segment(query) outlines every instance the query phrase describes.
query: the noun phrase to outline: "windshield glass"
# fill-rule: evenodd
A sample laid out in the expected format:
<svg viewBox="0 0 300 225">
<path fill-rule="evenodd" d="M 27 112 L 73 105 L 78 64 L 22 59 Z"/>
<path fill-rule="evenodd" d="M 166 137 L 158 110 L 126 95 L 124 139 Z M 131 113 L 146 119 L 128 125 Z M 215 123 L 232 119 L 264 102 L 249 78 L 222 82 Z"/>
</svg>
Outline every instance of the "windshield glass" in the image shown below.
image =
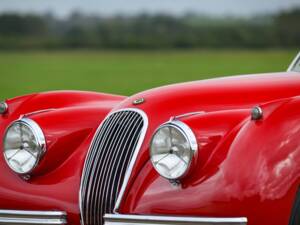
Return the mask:
<svg viewBox="0 0 300 225">
<path fill-rule="evenodd" d="M 300 52 L 293 63 L 291 70 L 291 71 L 300 72 Z"/>
</svg>

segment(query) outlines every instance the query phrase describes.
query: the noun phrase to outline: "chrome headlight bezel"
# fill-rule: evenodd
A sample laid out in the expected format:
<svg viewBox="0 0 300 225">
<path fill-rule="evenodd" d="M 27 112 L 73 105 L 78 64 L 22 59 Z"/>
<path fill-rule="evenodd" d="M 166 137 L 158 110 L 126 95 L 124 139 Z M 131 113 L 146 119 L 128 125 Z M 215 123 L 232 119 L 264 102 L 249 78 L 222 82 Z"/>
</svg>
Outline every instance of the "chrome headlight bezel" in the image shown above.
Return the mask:
<svg viewBox="0 0 300 225">
<path fill-rule="evenodd" d="M 22 175 L 26 175 L 31 173 L 38 165 L 41 159 L 45 153 L 46 151 L 46 140 L 43 132 L 39 125 L 33 120 L 29 118 L 22 118 L 20 119 L 15 121 L 10 124 L 7 128 L 4 134 L 3 141 L 3 152 L 4 158 L 8 166 L 16 173 Z M 19 125 L 21 130 L 21 126 L 24 126 L 28 128 L 32 134 L 35 140 L 36 144 L 36 149 L 38 152 L 33 165 L 30 169 L 22 172 L 23 171 L 18 170 L 10 163 L 10 159 L 7 158 L 5 144 L 6 146 L 6 141 L 7 135 L 11 128 L 17 125 Z M 23 149 L 21 149 L 17 151 L 23 151 Z"/>
<path fill-rule="evenodd" d="M 198 151 L 198 146 L 196 137 L 194 133 L 190 127 L 186 124 L 183 122 L 179 120 L 172 120 L 159 126 L 154 133 L 151 139 L 150 146 L 150 157 L 152 164 L 154 168 L 160 175 L 166 179 L 171 180 L 179 180 L 185 177 L 189 172 L 193 163 L 195 163 L 197 157 Z M 156 134 L 162 129 L 167 127 L 168 128 L 176 129 L 186 140 L 189 145 L 189 146 L 188 150 L 190 155 L 190 159 L 187 163 L 187 166 L 185 170 L 179 175 L 181 176 L 173 177 L 168 176 L 160 171 L 159 170 L 156 166 L 152 156 L 153 150 L 153 141 L 156 136 Z"/>
</svg>

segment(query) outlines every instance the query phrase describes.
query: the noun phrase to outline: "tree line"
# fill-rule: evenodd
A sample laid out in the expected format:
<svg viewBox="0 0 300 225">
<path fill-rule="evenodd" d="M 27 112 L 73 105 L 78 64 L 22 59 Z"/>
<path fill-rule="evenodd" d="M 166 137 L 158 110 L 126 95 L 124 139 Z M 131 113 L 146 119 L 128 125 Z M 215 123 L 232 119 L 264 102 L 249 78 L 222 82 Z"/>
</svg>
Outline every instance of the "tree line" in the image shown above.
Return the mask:
<svg viewBox="0 0 300 225">
<path fill-rule="evenodd" d="M 42 15 L 5 13 L 0 15 L 0 49 L 57 49 L 80 48 L 105 49 L 162 49 L 185 48 L 275 48 L 279 47 L 290 48 L 300 46 L 300 9 L 293 9 L 295 10 L 286 11 L 271 15 L 261 15 L 250 18 L 224 17 L 214 17 L 194 14 L 192 13 L 177 17 L 169 15 L 161 14 L 152 15 L 148 14 L 142 14 L 134 16 L 118 16 L 106 17 L 86 15 L 76 12 L 72 13 L 69 17 L 63 19 L 55 17 L 51 14 Z"/>
</svg>

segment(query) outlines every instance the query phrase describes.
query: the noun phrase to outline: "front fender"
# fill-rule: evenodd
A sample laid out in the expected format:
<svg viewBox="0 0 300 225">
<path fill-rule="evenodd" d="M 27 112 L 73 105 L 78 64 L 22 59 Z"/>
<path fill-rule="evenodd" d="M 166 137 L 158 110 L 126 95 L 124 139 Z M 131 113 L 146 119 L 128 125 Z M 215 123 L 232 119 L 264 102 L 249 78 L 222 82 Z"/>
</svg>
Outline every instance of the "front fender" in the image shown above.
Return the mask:
<svg viewBox="0 0 300 225">
<path fill-rule="evenodd" d="M 190 174 L 188 179 L 182 180 L 180 186 L 175 186 L 158 175 L 153 168 L 150 161 L 146 163 L 133 183 L 123 204 L 122 213 L 131 214 L 199 216 L 220 217 L 228 217 L 239 216 L 248 218 L 249 224 L 268 224 L 279 225 L 288 224 L 293 204 L 300 181 L 300 148 L 299 144 L 300 130 L 300 97 L 284 99 L 262 105 L 264 116 L 260 121 L 251 120 L 250 109 L 247 116 L 240 110 L 240 122 L 230 128 L 230 132 L 223 136 L 211 150 L 206 159 L 202 159 L 202 164 Z M 223 122 L 219 118 L 217 126 L 215 118 L 211 118 L 211 133 L 233 122 L 224 115 Z M 191 128 L 195 127 L 196 120 L 191 117 L 184 120 Z M 195 133 L 200 133 L 201 129 L 194 129 Z M 201 124 L 200 118 L 197 124 Z M 201 148 L 199 151 L 201 156 Z"/>
<path fill-rule="evenodd" d="M 41 210 L 58 210 L 67 212 L 68 216 L 68 223 L 78 225 L 80 220 L 79 214 L 78 194 L 83 165 L 89 147 L 95 132 L 97 128 L 109 111 L 126 97 L 88 92 L 78 92 L 64 91 L 36 94 L 12 99 L 7 101 L 9 107 L 8 112 L 0 117 L 0 134 L 1 138 L 0 153 L 3 149 L 2 138 L 5 130 L 9 124 L 21 117 L 27 117 L 37 122 L 42 129 L 46 138 L 47 146 L 47 150 L 39 165 L 30 176 L 25 179 L 12 171 L 7 165 L 2 154 L 0 154 L 0 169 L 1 173 L 0 186 L 0 209 Z"/>
</svg>

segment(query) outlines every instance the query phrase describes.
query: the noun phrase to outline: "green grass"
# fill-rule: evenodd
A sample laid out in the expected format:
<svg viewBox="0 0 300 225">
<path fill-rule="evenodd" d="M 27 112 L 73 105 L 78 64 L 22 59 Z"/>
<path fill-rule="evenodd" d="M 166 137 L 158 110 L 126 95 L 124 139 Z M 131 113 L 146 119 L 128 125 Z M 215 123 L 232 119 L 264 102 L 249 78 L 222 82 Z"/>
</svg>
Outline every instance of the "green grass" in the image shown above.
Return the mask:
<svg viewBox="0 0 300 225">
<path fill-rule="evenodd" d="M 204 79 L 214 77 L 231 75 L 283 71 L 287 68 L 289 64 L 298 51 L 296 50 L 264 50 L 260 51 L 238 50 L 202 50 L 193 50 L 191 51 L 132 51 L 128 52 L 114 51 L 68 51 L 46 52 L 0 52 L 0 99 L 10 98 L 19 95 L 35 92 L 67 89 L 96 91 L 113 93 L 125 95 L 130 95 L 143 90 L 167 84 L 187 81 Z"/>
</svg>

